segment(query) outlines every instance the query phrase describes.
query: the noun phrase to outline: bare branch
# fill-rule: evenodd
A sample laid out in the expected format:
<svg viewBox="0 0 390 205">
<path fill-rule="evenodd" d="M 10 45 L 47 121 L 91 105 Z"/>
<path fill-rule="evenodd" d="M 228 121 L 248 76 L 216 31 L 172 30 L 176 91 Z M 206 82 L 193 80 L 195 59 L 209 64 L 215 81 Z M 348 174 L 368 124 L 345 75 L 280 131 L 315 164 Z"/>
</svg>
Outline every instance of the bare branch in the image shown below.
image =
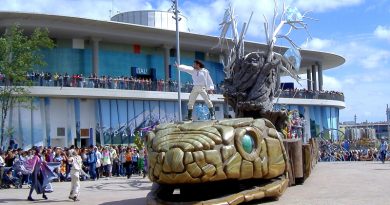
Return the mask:
<svg viewBox="0 0 390 205">
<path fill-rule="evenodd" d="M 293 29 L 293 27 L 290 27 L 289 30 L 285 35 L 285 36 L 289 36 L 291 32 Z"/>
<path fill-rule="evenodd" d="M 263 13 L 263 16 L 265 20 L 264 25 L 265 33 L 267 44 L 270 44 L 270 33 L 268 29 L 268 21 L 265 15 Z"/>
</svg>

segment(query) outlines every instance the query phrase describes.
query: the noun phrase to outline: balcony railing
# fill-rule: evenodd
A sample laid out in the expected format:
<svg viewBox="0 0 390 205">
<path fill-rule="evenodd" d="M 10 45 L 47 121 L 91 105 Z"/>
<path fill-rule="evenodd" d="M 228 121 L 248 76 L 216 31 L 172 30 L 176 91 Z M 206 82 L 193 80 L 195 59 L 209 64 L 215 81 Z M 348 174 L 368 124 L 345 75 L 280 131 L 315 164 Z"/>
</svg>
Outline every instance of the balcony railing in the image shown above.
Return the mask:
<svg viewBox="0 0 390 205">
<path fill-rule="evenodd" d="M 71 77 L 67 79 L 55 80 L 46 80 L 42 78 L 31 78 L 32 86 L 64 87 L 93 88 L 111 89 L 134 90 L 150 91 L 173 92 L 178 92 L 178 83 L 175 81 L 165 81 L 163 80 L 153 81 L 138 79 L 130 79 L 122 80 L 124 79 L 93 78 L 89 78 L 75 79 Z M 279 98 L 286 98 L 309 99 L 318 99 L 344 101 L 344 97 L 343 93 L 339 92 L 331 91 L 313 91 L 294 89 L 296 90 L 280 90 L 279 94 L 274 97 Z M 190 93 L 192 89 L 192 84 L 188 83 L 181 83 L 181 91 L 185 93 Z M 222 90 L 220 85 L 215 85 L 215 94 L 223 94 L 223 90 Z M 4 79 L 0 79 L 0 87 L 10 82 Z"/>
<path fill-rule="evenodd" d="M 303 90 L 299 90 L 295 89 L 297 90 L 283 90 L 278 97 L 277 95 L 276 97 L 285 98 L 289 98 L 308 99 L 317 99 L 332 100 L 343 101 L 344 103 L 344 97 L 343 93 L 334 91 L 315 91 Z"/>
</svg>

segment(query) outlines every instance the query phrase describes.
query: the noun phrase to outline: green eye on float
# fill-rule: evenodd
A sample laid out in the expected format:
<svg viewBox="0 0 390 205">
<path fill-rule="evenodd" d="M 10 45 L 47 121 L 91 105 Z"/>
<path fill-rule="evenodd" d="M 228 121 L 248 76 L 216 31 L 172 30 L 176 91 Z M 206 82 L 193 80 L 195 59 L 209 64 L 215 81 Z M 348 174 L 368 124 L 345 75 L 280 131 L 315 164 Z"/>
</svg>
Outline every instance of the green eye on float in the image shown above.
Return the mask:
<svg viewBox="0 0 390 205">
<path fill-rule="evenodd" d="M 242 139 L 241 140 L 243 148 L 247 153 L 252 153 L 252 152 L 255 148 L 255 144 L 253 139 L 250 135 L 246 134 L 242 137 Z"/>
</svg>

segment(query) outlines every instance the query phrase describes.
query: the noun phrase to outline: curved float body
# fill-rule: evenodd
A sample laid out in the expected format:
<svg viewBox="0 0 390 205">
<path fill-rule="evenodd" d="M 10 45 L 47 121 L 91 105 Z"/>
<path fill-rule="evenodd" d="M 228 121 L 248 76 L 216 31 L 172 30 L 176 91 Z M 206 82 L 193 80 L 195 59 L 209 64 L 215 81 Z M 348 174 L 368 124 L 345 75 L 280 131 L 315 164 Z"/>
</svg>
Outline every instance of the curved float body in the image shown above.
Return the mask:
<svg viewBox="0 0 390 205">
<path fill-rule="evenodd" d="M 147 143 L 149 166 L 148 176 L 154 183 L 153 189 L 148 196 L 148 204 L 182 204 L 186 202 L 190 203 L 207 204 L 223 203 L 236 204 L 266 197 L 279 197 L 287 187 L 288 183 L 287 170 L 287 157 L 280 134 L 268 119 L 237 118 L 218 121 L 210 121 L 190 122 L 179 124 L 161 124 L 154 131 L 149 133 L 147 137 Z M 175 193 L 178 189 L 181 194 Z"/>
</svg>

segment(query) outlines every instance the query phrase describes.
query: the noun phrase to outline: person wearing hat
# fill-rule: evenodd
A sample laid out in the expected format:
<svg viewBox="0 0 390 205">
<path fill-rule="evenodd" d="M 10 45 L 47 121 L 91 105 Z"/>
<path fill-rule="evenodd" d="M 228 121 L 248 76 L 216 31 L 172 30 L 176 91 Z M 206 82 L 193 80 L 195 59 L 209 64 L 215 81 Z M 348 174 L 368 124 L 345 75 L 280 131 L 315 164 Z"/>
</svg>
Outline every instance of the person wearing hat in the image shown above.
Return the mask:
<svg viewBox="0 0 390 205">
<path fill-rule="evenodd" d="M 192 76 L 193 82 L 193 88 L 191 92 L 189 97 L 188 108 L 188 113 L 187 120 L 192 120 L 192 113 L 194 104 L 198 95 L 200 94 L 209 108 L 210 116 L 211 120 L 215 120 L 215 113 L 212 102 L 211 101 L 208 94 L 213 94 L 214 86 L 213 82 L 210 76 L 209 71 L 205 68 L 203 63 L 199 60 L 195 60 L 193 66 L 181 65 L 177 65 L 179 64 L 175 63 L 175 67 L 176 67 L 180 70 L 186 72 Z"/>
</svg>

